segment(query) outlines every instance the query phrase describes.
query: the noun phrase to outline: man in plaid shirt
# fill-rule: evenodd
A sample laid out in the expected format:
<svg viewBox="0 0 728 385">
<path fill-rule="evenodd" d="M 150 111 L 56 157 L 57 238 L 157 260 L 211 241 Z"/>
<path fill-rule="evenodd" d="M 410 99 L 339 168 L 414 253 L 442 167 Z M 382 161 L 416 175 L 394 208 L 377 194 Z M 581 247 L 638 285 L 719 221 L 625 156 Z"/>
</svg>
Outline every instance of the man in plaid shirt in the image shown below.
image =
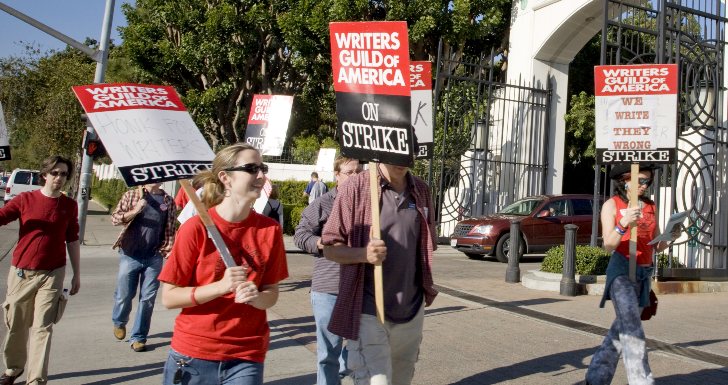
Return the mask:
<svg viewBox="0 0 728 385">
<path fill-rule="evenodd" d="M 330 331 L 347 339 L 348 366 L 356 384 L 409 385 L 412 380 L 422 338 L 424 307 L 431 305 L 437 293 L 433 286 L 431 262 L 433 251 L 436 247 L 431 198 L 427 184 L 410 173 L 407 167 L 384 164 L 370 164 L 370 167 L 378 167 L 380 205 L 381 209 L 380 224 L 382 239 L 370 239 L 371 211 L 369 172 L 353 176 L 339 190 L 331 213 L 322 233 L 325 257 L 341 264 L 339 292 L 329 326 Z M 374 301 L 373 266 L 382 263 L 383 276 L 385 324 L 377 320 Z"/>
<path fill-rule="evenodd" d="M 171 250 L 175 234 L 176 208 L 172 197 L 160 188 L 161 182 L 126 191 L 111 216 L 112 224 L 124 226 L 113 248 L 118 248 L 120 256 L 119 270 L 114 298 L 114 305 L 112 315 L 114 337 L 122 341 L 126 336 L 126 326 L 138 285 L 140 292 L 140 301 L 130 339 L 131 347 L 136 352 L 146 351 L 146 342 L 157 292 L 160 284 L 157 278 L 163 265 L 163 260 Z"/>
</svg>

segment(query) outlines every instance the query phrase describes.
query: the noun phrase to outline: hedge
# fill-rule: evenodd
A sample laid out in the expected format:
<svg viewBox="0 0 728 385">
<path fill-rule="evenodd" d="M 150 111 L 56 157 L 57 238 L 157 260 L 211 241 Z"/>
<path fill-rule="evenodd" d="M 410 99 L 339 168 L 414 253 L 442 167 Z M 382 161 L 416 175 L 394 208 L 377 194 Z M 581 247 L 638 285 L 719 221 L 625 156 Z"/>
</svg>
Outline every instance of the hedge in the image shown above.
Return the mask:
<svg viewBox="0 0 728 385">
<path fill-rule="evenodd" d="M 603 275 L 606 271 L 610 256 L 602 248 L 598 247 L 576 245 L 575 272 L 580 275 Z M 562 273 L 563 267 L 564 245 L 559 245 L 548 250 L 541 266 L 541 271 L 553 273 Z"/>
<path fill-rule="evenodd" d="M 576 274 L 585 275 L 605 275 L 610 256 L 601 247 L 582 246 L 578 245 L 576 248 L 576 257 L 575 266 Z M 563 265 L 564 245 L 559 245 L 548 250 L 541 266 L 541 271 L 553 273 L 562 273 Z M 657 254 L 657 264 L 658 268 L 668 268 L 668 255 L 663 253 Z M 677 257 L 673 256 L 672 261 L 673 268 L 681 268 L 686 267 L 680 262 Z"/>
</svg>

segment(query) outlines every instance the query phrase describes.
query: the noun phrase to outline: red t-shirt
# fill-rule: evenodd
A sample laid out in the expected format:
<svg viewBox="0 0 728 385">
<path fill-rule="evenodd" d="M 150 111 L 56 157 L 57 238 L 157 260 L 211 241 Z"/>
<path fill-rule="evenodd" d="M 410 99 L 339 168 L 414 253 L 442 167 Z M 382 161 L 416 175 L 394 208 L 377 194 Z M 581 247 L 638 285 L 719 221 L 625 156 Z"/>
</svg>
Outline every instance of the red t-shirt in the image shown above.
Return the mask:
<svg viewBox="0 0 728 385">
<path fill-rule="evenodd" d="M 230 293 L 203 304 L 182 309 L 176 320 L 170 347 L 182 354 L 197 358 L 217 361 L 240 359 L 263 363 L 269 344 L 269 329 L 265 311 L 246 304 L 234 303 L 234 293 Z M 241 265 L 243 258 L 250 267 L 248 276 L 259 288 L 276 283 L 288 277 L 285 251 L 280 226 L 273 220 L 253 212 L 242 222 L 230 223 L 221 218 L 214 207 L 208 211 L 236 262 Z M 224 274 L 225 266 L 198 215 L 187 221 L 180 227 L 172 250 L 158 278 L 161 281 L 181 287 L 201 286 L 220 280 Z"/>
<path fill-rule="evenodd" d="M 655 203 L 640 201 L 642 205 L 642 215 L 637 223 L 637 249 L 636 253 L 637 259 L 637 264 L 642 265 L 652 265 L 653 246 L 648 244 L 654 237 L 655 230 L 657 225 L 655 211 Z M 630 231 L 628 230 L 622 237 L 619 245 L 615 250 L 628 258 L 629 258 L 629 251 Z M 628 203 L 623 201 L 621 198 L 614 196 L 616 211 L 615 224 L 619 222 L 623 216 L 622 210 L 628 208 Z"/>
<path fill-rule="evenodd" d="M 30 192 L 23 192 L 8 202 L 4 207 L 0 208 L 0 227 L 17 219 L 20 219 L 19 236 L 17 245 L 13 254 L 12 265 L 18 268 L 32 270 L 52 270 L 65 266 L 66 262 L 66 244 L 79 240 L 78 208 L 75 201 L 63 195 L 56 198 L 48 197 L 42 194 L 41 189 Z"/>
<path fill-rule="evenodd" d="M 177 193 L 174 199 L 175 204 L 178 209 L 178 210 L 182 210 L 188 202 L 189 198 L 185 192 L 184 188 L 180 188 Z"/>
</svg>

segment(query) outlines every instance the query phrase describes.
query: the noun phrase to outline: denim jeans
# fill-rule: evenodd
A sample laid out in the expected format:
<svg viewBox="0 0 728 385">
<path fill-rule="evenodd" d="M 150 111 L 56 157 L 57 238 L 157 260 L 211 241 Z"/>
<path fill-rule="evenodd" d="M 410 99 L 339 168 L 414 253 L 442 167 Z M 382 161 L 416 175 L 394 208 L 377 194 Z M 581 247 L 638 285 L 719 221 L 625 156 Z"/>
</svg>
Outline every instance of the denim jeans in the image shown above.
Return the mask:
<svg viewBox="0 0 728 385">
<path fill-rule="evenodd" d="M 132 306 L 132 300 L 136 295 L 137 285 L 140 289 L 139 304 L 137 310 L 133 329 L 131 330 L 129 342 L 146 342 L 156 298 L 160 284 L 157 278 L 163 265 L 163 259 L 160 254 L 145 258 L 135 258 L 120 252 L 119 272 L 117 279 L 117 285 L 114 296 L 114 305 L 112 315 L 112 320 L 115 326 L 121 327 L 127 324 Z"/>
<path fill-rule="evenodd" d="M 264 364 L 256 362 L 241 360 L 219 361 L 212 361 L 193 358 L 179 353 L 171 348 L 164 368 L 162 385 L 174 385 L 175 374 L 180 367 L 182 371 L 179 377 L 180 380 L 179 385 L 263 385 L 263 378 Z M 177 364 L 181 359 L 185 364 L 181 366 Z"/>
<path fill-rule="evenodd" d="M 330 332 L 327 328 L 338 295 L 320 292 L 311 291 L 311 301 L 316 327 L 317 357 L 317 385 L 340 385 L 340 376 L 347 375 L 346 364 L 346 351 L 342 348 L 343 342 L 343 338 Z"/>
</svg>

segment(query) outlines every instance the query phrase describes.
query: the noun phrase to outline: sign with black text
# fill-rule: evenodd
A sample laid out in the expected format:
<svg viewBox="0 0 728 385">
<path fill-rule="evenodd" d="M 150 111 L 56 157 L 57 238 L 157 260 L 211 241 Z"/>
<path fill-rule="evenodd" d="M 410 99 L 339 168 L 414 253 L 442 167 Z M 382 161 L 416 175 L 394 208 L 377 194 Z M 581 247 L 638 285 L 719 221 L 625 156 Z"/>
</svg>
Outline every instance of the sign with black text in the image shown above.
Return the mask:
<svg viewBox="0 0 728 385">
<path fill-rule="evenodd" d="M 0 161 L 7 160 L 11 160 L 11 155 L 9 143 L 9 134 L 4 116 L 4 112 L 2 107 L 2 103 L 0 103 Z"/>
<path fill-rule="evenodd" d="M 334 87 L 336 94 L 337 130 L 343 156 L 361 160 L 379 162 L 403 166 L 412 166 L 414 150 L 414 137 L 411 122 L 409 51 L 406 22 L 330 22 L 330 34 Z"/>
<path fill-rule="evenodd" d="M 189 178 L 201 170 L 210 168 L 214 157 L 213 152 L 182 103 L 174 87 L 167 86 L 136 84 L 95 84 L 71 87 L 75 93 L 95 130 L 128 186 L 133 186 Z"/>
<path fill-rule="evenodd" d="M 416 139 L 415 157 L 419 159 L 423 158 L 428 159 L 432 159 L 433 141 L 433 130 L 432 83 L 431 63 L 428 61 L 411 61 L 410 66 L 411 104 L 411 120 Z"/>
<path fill-rule="evenodd" d="M 279 156 L 282 154 L 287 134 L 293 100 L 293 96 L 279 95 L 265 95 L 255 94 L 251 104 L 249 116 L 245 134 L 245 141 L 260 151 L 262 155 Z"/>
<path fill-rule="evenodd" d="M 648 65 L 622 65 L 596 66 L 594 70 L 595 80 L 595 119 L 597 163 L 674 163 L 677 141 L 677 114 L 678 70 L 676 64 L 650 64 Z"/>
</svg>

